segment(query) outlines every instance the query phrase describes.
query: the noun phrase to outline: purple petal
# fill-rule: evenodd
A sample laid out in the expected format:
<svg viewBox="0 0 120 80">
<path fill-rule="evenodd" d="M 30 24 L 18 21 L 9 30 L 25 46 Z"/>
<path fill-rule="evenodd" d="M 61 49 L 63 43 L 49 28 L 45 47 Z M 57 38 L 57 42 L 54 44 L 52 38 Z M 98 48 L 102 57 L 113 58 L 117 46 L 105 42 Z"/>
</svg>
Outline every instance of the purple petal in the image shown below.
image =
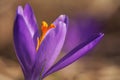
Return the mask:
<svg viewBox="0 0 120 80">
<path fill-rule="evenodd" d="M 16 54 L 23 70 L 25 76 L 27 76 L 31 74 L 31 72 L 30 72 L 32 68 L 32 66 L 34 62 L 35 54 L 36 54 L 34 45 L 33 40 L 28 29 L 26 24 L 23 18 L 23 16 L 22 16 L 18 14 L 17 13 L 16 18 L 14 24 L 14 34 L 13 32 L 14 36 L 14 41 L 16 52 Z"/>
<path fill-rule="evenodd" d="M 70 64 L 77 60 L 77 59 L 81 57 L 87 52 L 93 48 L 100 40 L 103 36 L 104 34 L 101 33 L 93 36 L 89 39 L 83 43 L 79 45 L 75 48 L 72 50 L 58 62 L 50 69 L 49 69 L 47 73 L 44 73 L 46 74 L 42 77 L 45 77 L 50 74 L 65 67 Z"/>
<path fill-rule="evenodd" d="M 37 31 L 38 33 L 38 27 L 35 16 L 34 15 L 33 11 L 30 5 L 28 4 L 26 4 L 24 10 L 24 16 L 26 20 L 27 26 L 29 26 L 29 29 L 32 36 L 34 37 L 34 35 Z"/>
<path fill-rule="evenodd" d="M 60 15 L 53 23 L 56 27 L 58 25 L 61 20 L 63 22 L 67 25 L 65 26 L 68 27 L 68 16 L 64 15 Z"/>
<path fill-rule="evenodd" d="M 22 16 L 23 16 L 23 20 L 24 19 L 26 24 L 31 36 L 32 37 L 34 41 L 34 45 L 36 46 L 37 42 L 37 38 L 39 35 L 38 27 L 35 16 L 34 15 L 33 11 L 29 4 L 26 4 L 24 10 L 23 9 L 20 5 L 18 8 L 17 13 Z"/>
<path fill-rule="evenodd" d="M 46 36 L 42 42 L 38 51 L 37 56 L 41 56 L 39 57 L 38 57 L 37 61 L 41 61 L 41 58 L 45 57 L 44 58 L 44 65 L 45 63 L 44 68 L 44 72 L 45 72 L 52 66 L 60 52 L 64 42 L 66 33 L 66 24 L 60 21 L 59 21 L 55 28 L 52 29 L 47 32 Z"/>
<path fill-rule="evenodd" d="M 23 10 L 22 6 L 18 6 L 17 10 L 17 14 L 21 15 L 22 17 L 23 15 Z"/>
</svg>

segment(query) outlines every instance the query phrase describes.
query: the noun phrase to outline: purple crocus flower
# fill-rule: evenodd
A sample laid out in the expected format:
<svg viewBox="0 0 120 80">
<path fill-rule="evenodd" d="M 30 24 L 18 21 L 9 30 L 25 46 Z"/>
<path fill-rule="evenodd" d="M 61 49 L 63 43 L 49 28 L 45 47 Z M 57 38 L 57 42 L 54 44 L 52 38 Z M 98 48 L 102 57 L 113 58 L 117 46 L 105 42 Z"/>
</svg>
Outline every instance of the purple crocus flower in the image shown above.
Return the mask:
<svg viewBox="0 0 120 80">
<path fill-rule="evenodd" d="M 96 34 L 92 36 L 87 40 L 77 46 L 72 50 L 68 53 L 56 63 L 54 64 L 55 61 L 58 56 L 59 55 L 63 45 L 67 31 L 68 19 L 66 15 L 60 15 L 49 27 L 45 21 L 42 22 L 41 33 L 40 35 L 39 33 L 38 26 L 33 12 L 32 9 L 29 4 L 26 4 L 25 8 L 24 9 L 20 6 L 18 7 L 15 21 L 14 26 L 14 41 L 16 53 L 18 59 L 22 68 L 24 74 L 25 80 L 41 80 L 45 77 L 54 72 L 61 69 L 77 60 L 79 58 L 84 54 L 93 48 L 100 40 L 103 36 L 103 34 L 101 33 Z"/>
</svg>

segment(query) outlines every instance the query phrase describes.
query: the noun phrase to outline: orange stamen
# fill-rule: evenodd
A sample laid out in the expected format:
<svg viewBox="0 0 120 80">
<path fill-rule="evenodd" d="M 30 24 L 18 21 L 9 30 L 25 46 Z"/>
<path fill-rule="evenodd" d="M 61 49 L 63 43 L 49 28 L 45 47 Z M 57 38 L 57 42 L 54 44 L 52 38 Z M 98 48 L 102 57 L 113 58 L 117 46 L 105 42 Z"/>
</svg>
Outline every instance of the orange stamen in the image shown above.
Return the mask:
<svg viewBox="0 0 120 80">
<path fill-rule="evenodd" d="M 41 43 L 43 40 L 48 30 L 52 29 L 50 28 L 55 28 L 54 24 L 51 24 L 49 27 L 48 24 L 44 21 L 42 21 L 41 32 L 41 37 L 39 37 L 41 38 L 37 37 L 37 43 L 36 50 L 37 52 L 39 48 L 41 44 Z"/>
</svg>

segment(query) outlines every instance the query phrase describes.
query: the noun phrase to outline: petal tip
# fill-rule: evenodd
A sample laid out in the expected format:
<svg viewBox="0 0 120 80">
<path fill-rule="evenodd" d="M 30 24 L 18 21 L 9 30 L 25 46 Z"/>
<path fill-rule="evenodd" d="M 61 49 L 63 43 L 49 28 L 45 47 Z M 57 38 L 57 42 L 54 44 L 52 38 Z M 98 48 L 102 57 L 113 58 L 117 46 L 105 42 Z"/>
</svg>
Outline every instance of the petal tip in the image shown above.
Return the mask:
<svg viewBox="0 0 120 80">
<path fill-rule="evenodd" d="M 30 4 L 28 3 L 27 2 L 24 8 L 31 8 Z"/>
<path fill-rule="evenodd" d="M 104 36 L 104 33 L 98 33 L 103 36 Z"/>
<path fill-rule="evenodd" d="M 22 6 L 19 5 L 17 9 L 17 14 L 23 15 L 23 10 Z"/>
<path fill-rule="evenodd" d="M 63 22 L 61 21 L 60 20 L 59 25 L 65 26 L 67 25 Z"/>
<path fill-rule="evenodd" d="M 104 35 L 104 33 L 99 33 L 99 36 L 102 38 Z"/>
<path fill-rule="evenodd" d="M 30 4 L 29 3 L 26 3 L 25 7 L 26 6 L 30 7 Z"/>
<path fill-rule="evenodd" d="M 64 23 L 68 24 L 68 16 L 64 14 L 63 14 L 61 15 L 60 16 L 60 17 Z"/>
</svg>

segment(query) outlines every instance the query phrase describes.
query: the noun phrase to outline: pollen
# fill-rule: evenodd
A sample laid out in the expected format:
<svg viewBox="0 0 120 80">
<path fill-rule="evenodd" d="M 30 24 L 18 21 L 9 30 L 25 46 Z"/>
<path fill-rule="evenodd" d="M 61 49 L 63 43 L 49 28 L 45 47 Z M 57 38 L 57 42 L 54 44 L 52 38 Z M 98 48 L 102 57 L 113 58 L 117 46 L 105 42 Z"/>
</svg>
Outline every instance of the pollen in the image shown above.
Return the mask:
<svg viewBox="0 0 120 80">
<path fill-rule="evenodd" d="M 39 48 L 41 44 L 41 43 L 45 37 L 46 34 L 50 29 L 55 28 L 54 24 L 51 24 L 49 27 L 47 23 L 48 22 L 42 21 L 41 32 L 41 36 L 39 37 L 37 37 L 37 43 L 36 50 L 37 52 Z"/>
</svg>

